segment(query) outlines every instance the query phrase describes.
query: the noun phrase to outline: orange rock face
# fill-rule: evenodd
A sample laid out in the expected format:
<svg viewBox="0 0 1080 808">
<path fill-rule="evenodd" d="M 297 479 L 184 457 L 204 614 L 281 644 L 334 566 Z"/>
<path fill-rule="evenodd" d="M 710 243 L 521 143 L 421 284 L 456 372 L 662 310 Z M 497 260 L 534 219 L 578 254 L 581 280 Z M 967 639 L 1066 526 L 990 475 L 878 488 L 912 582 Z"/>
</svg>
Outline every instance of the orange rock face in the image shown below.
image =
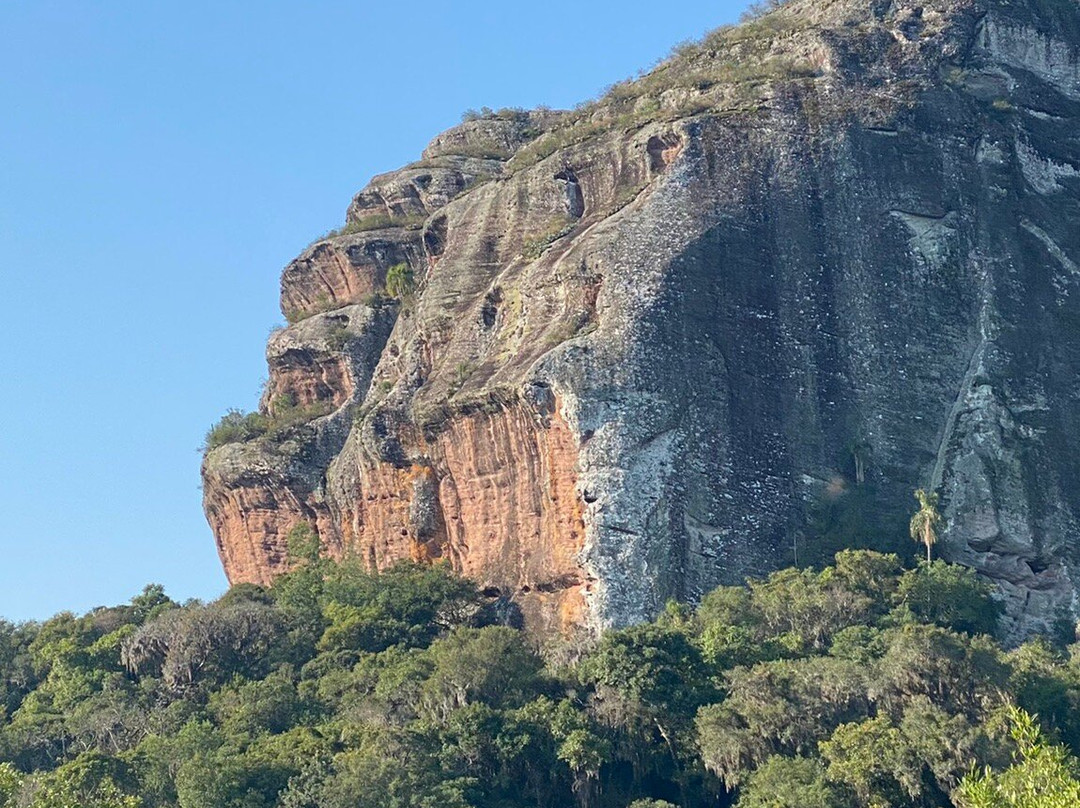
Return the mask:
<svg viewBox="0 0 1080 808">
<path fill-rule="evenodd" d="M 431 465 L 392 466 L 346 450 L 341 460 L 356 466 L 347 477 L 353 482 L 337 488 L 333 511 L 299 481 L 278 473 L 249 474 L 258 463 L 241 447 L 232 451 L 248 455 L 204 469 L 205 508 L 229 582 L 266 585 L 288 568 L 288 534 L 298 523 L 312 524 L 323 541 L 323 553 L 336 557 L 353 552 L 378 569 L 402 560 L 447 561 L 457 571 L 477 581 L 490 594 L 514 599 L 527 625 L 542 633 L 566 633 L 585 622 L 585 596 L 591 586 L 579 563 L 585 536 L 583 505 L 576 489 L 578 440 L 558 410 L 544 418 L 520 403 L 455 419 L 422 447 Z"/>
<path fill-rule="evenodd" d="M 336 410 L 352 396 L 354 389 L 344 361 L 338 357 L 320 357 L 313 359 L 303 356 L 286 354 L 276 363 L 266 390 L 267 406 L 272 415 L 280 408 L 278 402 L 287 401 L 289 406 L 309 407 L 316 404 L 325 404 Z"/>
<path fill-rule="evenodd" d="M 380 568 L 402 559 L 425 560 L 447 559 L 456 569 L 492 592 L 513 598 L 523 612 L 527 624 L 541 631 L 564 632 L 584 620 L 584 596 L 589 586 L 579 561 L 585 538 L 582 503 L 576 489 L 577 438 L 557 411 L 544 419 L 522 404 L 511 405 L 454 419 L 423 447 L 432 464 L 400 468 L 360 459 L 358 491 L 338 490 L 335 498 L 350 505 L 338 514 L 342 543 Z"/>
<path fill-rule="evenodd" d="M 294 526 L 306 520 L 309 514 L 302 501 L 286 487 L 274 484 L 234 486 L 221 481 L 208 480 L 209 492 L 204 502 L 206 514 L 217 541 L 218 550 L 230 583 L 251 583 L 266 585 L 277 575 L 287 570 L 287 536 Z"/>
<path fill-rule="evenodd" d="M 504 153 L 516 140 L 498 140 L 515 125 L 466 125 L 434 146 L 440 161 L 456 148 L 468 153 L 451 173 L 415 168 L 378 178 L 350 206 L 349 219 L 356 227 L 383 207 L 390 219 L 415 212 L 397 203 L 409 198 L 430 214 L 422 229 L 404 220 L 382 229 L 329 237 L 304 251 L 281 275 L 281 307 L 292 325 L 272 335 L 266 351 L 270 377 L 259 408 L 271 425 L 266 435 L 210 451 L 203 468 L 205 507 L 229 581 L 265 584 L 289 567 L 287 534 L 300 522 L 313 526 L 327 555 L 355 554 L 377 569 L 402 560 L 446 561 L 491 595 L 511 601 L 530 630 L 550 637 L 595 624 L 596 579 L 587 556 L 589 530 L 580 477 L 583 437 L 574 417 L 573 389 L 532 374 L 531 367 L 577 335 L 599 329 L 603 256 L 550 246 L 569 233 L 612 224 L 677 154 L 683 137 L 666 129 L 618 137 L 613 151 L 583 152 L 570 168 L 539 166 L 507 183 L 490 183 L 465 194 L 450 179 L 497 170 L 497 159 L 473 156 Z M 408 265 L 417 285 L 406 301 L 391 302 L 384 286 L 388 270 L 399 262 Z M 379 311 L 393 327 L 375 333 Z M 292 425 L 306 409 L 314 420 Z"/>
<path fill-rule="evenodd" d="M 419 232 L 395 230 L 375 231 L 335 237 L 318 242 L 307 249 L 284 270 L 281 281 L 281 309 L 290 320 L 353 303 L 363 302 L 382 289 L 387 268 L 398 263 L 412 264 L 419 261 L 422 254 Z"/>
</svg>

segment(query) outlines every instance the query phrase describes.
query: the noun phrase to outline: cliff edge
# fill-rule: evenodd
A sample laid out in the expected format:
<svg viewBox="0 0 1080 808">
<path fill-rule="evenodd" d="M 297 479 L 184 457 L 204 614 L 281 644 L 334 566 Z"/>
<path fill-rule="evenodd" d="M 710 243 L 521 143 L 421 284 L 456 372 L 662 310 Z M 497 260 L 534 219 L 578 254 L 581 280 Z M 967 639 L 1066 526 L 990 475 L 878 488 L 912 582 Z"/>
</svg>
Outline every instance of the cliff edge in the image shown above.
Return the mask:
<svg viewBox="0 0 1080 808">
<path fill-rule="evenodd" d="M 230 580 L 266 583 L 288 566 L 287 535 L 301 521 L 312 525 L 326 554 L 356 553 L 378 568 L 400 559 L 443 559 L 521 609 L 526 622 L 542 633 L 630 623 L 651 617 L 668 598 L 688 599 L 808 555 L 834 526 L 853 519 L 872 530 L 905 527 L 916 486 L 939 490 L 947 526 L 940 550 L 997 581 L 1007 599 L 1006 634 L 1017 637 L 1075 615 L 1080 523 L 1080 7 L 1075 0 L 794 1 L 680 50 L 650 73 L 573 112 L 505 111 L 466 122 L 435 138 L 417 163 L 377 178 L 350 203 L 344 229 L 309 246 L 281 275 L 281 305 L 290 324 L 268 341 L 270 379 L 258 414 L 209 447 L 203 465 L 205 510 Z"/>
</svg>

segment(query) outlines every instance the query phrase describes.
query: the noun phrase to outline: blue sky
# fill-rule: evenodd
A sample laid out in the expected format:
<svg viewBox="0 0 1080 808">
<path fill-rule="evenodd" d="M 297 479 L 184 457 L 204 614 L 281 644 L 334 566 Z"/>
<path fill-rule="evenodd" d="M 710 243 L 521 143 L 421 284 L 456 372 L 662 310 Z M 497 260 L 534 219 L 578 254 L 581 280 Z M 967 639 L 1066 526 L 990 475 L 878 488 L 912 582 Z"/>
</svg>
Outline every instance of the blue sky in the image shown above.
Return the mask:
<svg viewBox="0 0 1080 808">
<path fill-rule="evenodd" d="M 282 320 L 277 304 L 279 270 L 312 239 L 341 223 L 350 198 L 371 176 L 414 160 L 432 136 L 458 122 L 465 108 L 542 105 L 565 108 L 654 63 L 679 42 L 736 19 L 745 3 L 550 2 L 519 4 L 473 0 L 440 3 L 3 0 L 0 11 L 0 242 L 0 608 L 0 616 L 27 620 L 126 600 L 150 582 L 161 582 L 176 599 L 216 597 L 227 586 L 201 508 L 197 449 L 207 426 L 229 407 L 253 408 L 266 371 L 262 353 L 267 332 Z"/>
</svg>

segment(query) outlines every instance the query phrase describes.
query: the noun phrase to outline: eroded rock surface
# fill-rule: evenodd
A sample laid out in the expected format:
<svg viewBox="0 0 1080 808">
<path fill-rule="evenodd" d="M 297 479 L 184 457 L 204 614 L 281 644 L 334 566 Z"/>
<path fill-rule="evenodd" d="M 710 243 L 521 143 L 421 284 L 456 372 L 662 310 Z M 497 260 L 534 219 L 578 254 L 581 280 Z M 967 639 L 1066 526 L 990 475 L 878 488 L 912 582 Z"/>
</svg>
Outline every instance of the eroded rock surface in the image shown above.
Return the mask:
<svg viewBox="0 0 1080 808">
<path fill-rule="evenodd" d="M 695 599 L 714 586 L 790 563 L 823 503 L 858 499 L 878 524 L 905 527 L 916 486 L 939 490 L 947 523 L 941 551 L 998 581 L 1007 600 L 1006 633 L 1015 638 L 1075 614 L 1080 498 L 1080 15 L 1075 0 L 1037 2 L 797 0 L 759 20 L 715 33 L 639 79 L 574 113 L 512 113 L 471 121 L 435 139 L 420 163 L 376 179 L 349 207 L 354 232 L 316 243 L 284 271 L 281 307 L 299 323 L 270 340 L 267 412 L 280 394 L 328 413 L 274 435 L 213 450 L 203 463 L 207 510 L 230 581 L 266 581 L 288 564 L 282 538 L 299 520 L 315 525 L 326 553 L 354 552 L 379 568 L 399 559 L 445 559 L 518 607 L 540 632 L 626 624 L 653 616 L 667 598 Z M 417 286 L 403 301 L 378 308 L 390 266 L 409 266 Z M 347 335 L 324 319 L 343 316 Z"/>
</svg>

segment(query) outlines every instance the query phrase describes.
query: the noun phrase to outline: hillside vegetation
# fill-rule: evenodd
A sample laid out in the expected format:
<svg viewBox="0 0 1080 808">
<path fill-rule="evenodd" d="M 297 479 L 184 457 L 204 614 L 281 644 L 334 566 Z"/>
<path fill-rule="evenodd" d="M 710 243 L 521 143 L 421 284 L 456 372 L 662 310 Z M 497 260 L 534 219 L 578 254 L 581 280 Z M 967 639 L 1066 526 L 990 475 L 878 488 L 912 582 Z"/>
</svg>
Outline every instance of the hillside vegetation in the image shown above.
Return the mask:
<svg viewBox="0 0 1080 808">
<path fill-rule="evenodd" d="M 689 806 L 1003 806 L 1022 780 L 1043 787 L 1052 776 L 1072 788 L 1068 750 L 1080 746 L 1080 658 L 1041 639 L 1007 652 L 990 638 L 997 609 L 986 586 L 968 570 L 938 561 L 905 571 L 896 556 L 847 550 L 822 571 L 790 569 L 710 593 L 696 610 L 673 604 L 654 622 L 604 634 L 595 644 L 548 650 L 546 663 L 515 622 L 511 604 L 485 599 L 475 585 L 440 567 L 400 566 L 373 576 L 356 563 L 315 559 L 301 530 L 293 544 L 303 559 L 270 589 L 238 585 L 215 603 L 175 604 L 153 585 L 126 605 L 0 629 L 0 806 L 108 808 L 308 807 L 515 808 Z"/>
</svg>

